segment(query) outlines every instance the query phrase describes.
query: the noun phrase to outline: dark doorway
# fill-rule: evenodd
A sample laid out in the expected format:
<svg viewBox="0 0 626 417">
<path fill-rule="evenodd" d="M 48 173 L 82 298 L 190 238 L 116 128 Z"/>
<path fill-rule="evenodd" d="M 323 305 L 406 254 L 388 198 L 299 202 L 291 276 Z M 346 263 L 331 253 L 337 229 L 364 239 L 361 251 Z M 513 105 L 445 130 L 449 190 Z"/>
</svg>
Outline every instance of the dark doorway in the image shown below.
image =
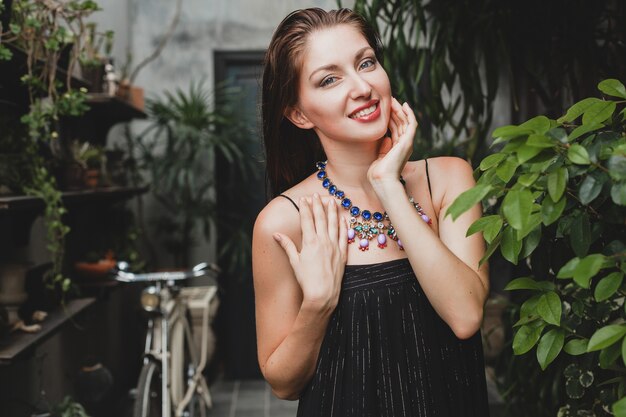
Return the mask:
<svg viewBox="0 0 626 417">
<path fill-rule="evenodd" d="M 264 172 L 258 111 L 263 57 L 265 53 L 261 51 L 243 52 L 215 52 L 215 81 L 217 89 L 225 85 L 236 89 L 235 97 L 238 113 L 247 122 L 250 139 L 245 146 L 245 154 L 247 159 L 252 162 L 257 175 L 243 178 L 231 171 L 228 161 L 224 158 L 216 159 L 217 199 L 219 216 L 230 223 L 218 225 L 218 253 L 233 237 L 233 223 L 242 226 L 240 237 L 237 244 L 229 246 L 226 254 L 220 258 L 220 265 L 231 264 L 234 255 L 237 259 L 237 267 L 225 270 L 220 279 L 222 304 L 217 319 L 218 344 L 226 378 L 261 378 L 256 352 L 256 340 L 252 272 L 250 258 L 252 229 L 256 216 L 265 204 Z"/>
</svg>

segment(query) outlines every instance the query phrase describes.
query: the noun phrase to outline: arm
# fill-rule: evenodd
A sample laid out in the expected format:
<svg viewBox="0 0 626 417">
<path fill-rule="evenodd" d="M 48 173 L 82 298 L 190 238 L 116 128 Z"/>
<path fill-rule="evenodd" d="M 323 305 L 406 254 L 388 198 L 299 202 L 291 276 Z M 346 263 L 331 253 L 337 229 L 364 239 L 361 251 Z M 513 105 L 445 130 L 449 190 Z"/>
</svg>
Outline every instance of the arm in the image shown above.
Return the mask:
<svg viewBox="0 0 626 417">
<path fill-rule="evenodd" d="M 290 222 L 295 226 L 285 229 L 285 213 L 277 202 L 271 203 L 257 218 L 253 235 L 253 271 L 255 292 L 258 356 L 262 373 L 278 397 L 284 399 L 296 399 L 314 373 L 317 359 L 328 321 L 337 303 L 346 259 L 346 245 L 345 229 L 345 225 L 339 226 L 338 209 L 333 201 L 326 213 L 319 197 L 313 199 L 311 207 L 306 200 L 300 202 L 300 223 Z M 302 240 L 300 253 L 293 242 L 298 242 Z"/>
<path fill-rule="evenodd" d="M 444 213 L 458 195 L 474 185 L 471 168 L 467 162 L 459 158 L 437 158 L 437 163 L 443 165 L 436 170 L 444 173 L 445 192 L 439 213 L 439 236 L 422 220 L 409 202 L 403 186 L 398 180 L 379 183 L 376 190 L 397 231 L 422 288 L 436 311 L 460 339 L 469 338 L 479 329 L 483 316 L 483 307 L 489 291 L 488 268 L 486 263 L 479 268 L 478 264 L 485 251 L 482 234 L 478 233 L 468 237 L 465 236 L 470 225 L 481 216 L 481 207 L 477 205 L 454 221 Z"/>
<path fill-rule="evenodd" d="M 406 192 L 398 178 L 412 151 L 413 138 L 417 125 L 413 112 L 406 103 L 402 106 L 394 99 L 392 105 L 392 114 L 389 125 L 392 135 L 382 142 L 377 160 L 372 163 L 368 172 L 368 178 L 393 223 L 407 253 L 409 260 L 422 288 L 436 311 L 459 338 L 470 338 L 478 329 L 482 321 L 484 303 L 488 294 L 488 271 L 486 263 L 479 269 L 478 264 L 485 251 L 482 234 L 475 234 L 469 237 L 464 236 L 471 223 L 481 216 L 481 210 L 479 205 L 464 214 L 454 222 L 444 213 L 458 195 L 474 185 L 471 168 L 466 162 L 457 158 L 440 158 L 442 166 L 440 170 L 445 193 L 441 203 L 439 225 L 439 236 L 421 219 L 408 199 Z"/>
</svg>

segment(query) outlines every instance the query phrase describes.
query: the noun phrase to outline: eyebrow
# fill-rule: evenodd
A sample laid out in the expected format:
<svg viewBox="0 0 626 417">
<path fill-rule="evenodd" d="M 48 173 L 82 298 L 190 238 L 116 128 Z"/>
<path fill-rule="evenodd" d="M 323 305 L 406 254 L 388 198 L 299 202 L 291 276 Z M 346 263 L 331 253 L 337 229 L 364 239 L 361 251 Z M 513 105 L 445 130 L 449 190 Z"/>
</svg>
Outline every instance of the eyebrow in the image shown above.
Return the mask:
<svg viewBox="0 0 626 417">
<path fill-rule="evenodd" d="M 309 81 L 313 76 L 313 75 L 320 71 L 334 71 L 338 69 L 340 67 L 335 64 L 332 64 L 320 67 L 313 71 L 309 77 Z M 361 59 L 365 54 L 368 50 L 372 50 L 371 46 L 367 46 L 362 48 L 355 54 L 355 61 L 357 61 Z"/>
</svg>

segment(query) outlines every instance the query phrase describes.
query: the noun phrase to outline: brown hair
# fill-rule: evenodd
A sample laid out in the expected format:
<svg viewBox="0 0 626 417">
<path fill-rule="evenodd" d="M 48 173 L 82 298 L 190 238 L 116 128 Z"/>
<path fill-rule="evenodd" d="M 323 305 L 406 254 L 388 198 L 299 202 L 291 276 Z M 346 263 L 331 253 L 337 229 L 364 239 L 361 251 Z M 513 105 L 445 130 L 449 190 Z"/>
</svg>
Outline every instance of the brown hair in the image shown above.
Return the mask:
<svg viewBox="0 0 626 417">
<path fill-rule="evenodd" d="M 345 8 L 326 12 L 318 7 L 293 11 L 281 22 L 275 31 L 265 56 L 261 101 L 263 138 L 266 164 L 266 186 L 269 186 L 268 195 L 274 197 L 304 179 L 315 170 L 315 162 L 326 157 L 316 133 L 312 129 L 306 130 L 298 128 L 284 116 L 285 110 L 297 103 L 299 79 L 302 61 L 301 57 L 309 35 L 315 31 L 343 24 L 351 25 L 361 32 L 375 52 L 377 59 L 382 63 L 382 44 L 377 33 L 359 14 Z"/>
</svg>

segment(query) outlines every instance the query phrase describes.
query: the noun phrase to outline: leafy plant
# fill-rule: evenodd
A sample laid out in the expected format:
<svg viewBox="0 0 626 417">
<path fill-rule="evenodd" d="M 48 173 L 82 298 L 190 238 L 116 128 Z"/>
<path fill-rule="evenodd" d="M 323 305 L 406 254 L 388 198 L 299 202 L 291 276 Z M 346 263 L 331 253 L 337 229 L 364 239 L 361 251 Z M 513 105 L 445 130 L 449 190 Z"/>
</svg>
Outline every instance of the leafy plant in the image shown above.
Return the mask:
<svg viewBox="0 0 626 417">
<path fill-rule="evenodd" d="M 472 206 L 482 200 L 488 214 L 469 227 L 468 235 L 482 231 L 488 246 L 483 262 L 499 249 L 505 259 L 514 264 L 521 262 L 527 266 L 527 275 L 510 281 L 505 289 L 521 292 L 512 350 L 517 355 L 523 355 L 536 348 L 536 363 L 555 376 L 542 415 L 554 414 L 557 407 L 559 416 L 589 415 L 602 416 L 609 415 L 626 416 L 626 284 L 623 277 L 626 272 L 626 105 L 626 89 L 620 81 L 608 78 L 597 85 L 605 98 L 587 98 L 571 106 L 563 116 L 555 120 L 540 115 L 521 124 L 501 127 L 493 131 L 494 143 L 502 149 L 482 160 L 476 172 L 477 185 L 460 196 L 446 213 L 455 219 Z M 507 394 L 514 408 L 521 405 L 515 391 L 518 387 L 512 387 Z M 532 403 L 537 398 L 525 398 Z"/>
<path fill-rule="evenodd" d="M 542 107 L 551 118 L 561 113 L 565 100 L 574 101 L 591 94 L 597 80 L 626 72 L 626 25 L 622 24 L 626 15 L 626 4 L 610 0 L 573 3 L 567 0 L 543 1 L 539 0 L 515 1 L 480 0 L 459 2 L 455 0 L 355 0 L 354 7 L 382 36 L 384 46 L 384 65 L 388 72 L 395 95 L 415 106 L 420 127 L 415 140 L 416 154 L 420 156 L 435 154 L 455 154 L 477 161 L 487 154 L 487 145 L 495 99 L 502 79 L 507 78 L 514 111 L 513 117 L 521 117 Z"/>
<path fill-rule="evenodd" d="M 163 98 L 148 100 L 147 108 L 151 121 L 150 126 L 138 136 L 136 141 L 141 153 L 138 168 L 148 171 L 152 185 L 152 193 L 165 212 L 156 218 L 158 234 L 166 249 L 173 254 L 175 266 L 188 266 L 190 251 L 197 239 L 194 231 L 200 223 L 206 239 L 210 236 L 212 225 L 216 220 L 216 205 L 213 190 L 215 179 L 210 166 L 216 155 L 223 155 L 235 170 L 250 172 L 250 163 L 241 151 L 241 144 L 245 137 L 245 128 L 238 115 L 227 99 L 234 92 L 219 89 L 214 109 L 211 104 L 211 94 L 204 89 L 202 85 L 192 83 L 188 91 L 177 90 L 173 93 L 166 92 Z"/>
<path fill-rule="evenodd" d="M 53 413 L 54 416 L 63 417 L 89 417 L 89 416 L 83 406 L 79 403 L 73 400 L 70 396 L 66 396 L 61 403 L 57 404 L 54 408 Z"/>
<path fill-rule="evenodd" d="M 62 195 L 50 171 L 49 162 L 43 155 L 53 152 L 59 148 L 59 119 L 64 116 L 78 116 L 86 111 L 86 89 L 73 89 L 72 75 L 81 52 L 85 33 L 85 18 L 98 9 L 96 2 L 87 0 L 62 2 L 17 0 L 12 3 L 12 13 L 9 28 L 2 28 L 0 35 L 0 59 L 11 60 L 15 56 L 25 55 L 26 72 L 20 79 L 28 90 L 29 110 L 21 119 L 28 131 L 28 138 L 25 148 L 30 160 L 29 182 L 22 186 L 26 193 L 43 199 L 46 206 L 44 218 L 47 229 L 47 247 L 52 257 L 53 265 L 46 275 L 46 283 L 52 287 L 59 287 L 67 292 L 72 283 L 62 272 L 65 245 L 64 240 L 69 230 L 62 218 L 66 211 L 62 201 Z M 63 82 L 56 78 L 62 73 L 58 65 L 62 51 L 71 46 L 70 55 Z"/>
</svg>

